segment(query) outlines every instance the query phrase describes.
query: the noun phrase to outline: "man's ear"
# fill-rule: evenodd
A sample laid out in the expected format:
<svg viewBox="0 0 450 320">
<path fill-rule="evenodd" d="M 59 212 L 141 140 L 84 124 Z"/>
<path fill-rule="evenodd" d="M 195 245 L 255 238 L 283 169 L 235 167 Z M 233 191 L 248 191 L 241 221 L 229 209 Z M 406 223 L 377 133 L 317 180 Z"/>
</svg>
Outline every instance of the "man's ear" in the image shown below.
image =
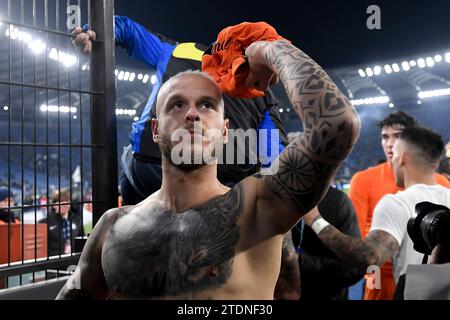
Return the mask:
<svg viewBox="0 0 450 320">
<path fill-rule="evenodd" d="M 228 142 L 229 136 L 229 119 L 224 119 L 224 124 L 222 132 L 223 138 L 223 144 L 226 144 Z"/>
<path fill-rule="evenodd" d="M 159 126 L 158 119 L 154 118 L 152 118 L 151 123 L 151 128 L 153 137 L 153 141 L 156 143 L 159 143 L 159 131 L 158 124 Z"/>
<path fill-rule="evenodd" d="M 410 158 L 410 154 L 404 151 L 402 151 L 400 152 L 399 163 L 402 167 L 403 166 L 408 162 Z"/>
</svg>

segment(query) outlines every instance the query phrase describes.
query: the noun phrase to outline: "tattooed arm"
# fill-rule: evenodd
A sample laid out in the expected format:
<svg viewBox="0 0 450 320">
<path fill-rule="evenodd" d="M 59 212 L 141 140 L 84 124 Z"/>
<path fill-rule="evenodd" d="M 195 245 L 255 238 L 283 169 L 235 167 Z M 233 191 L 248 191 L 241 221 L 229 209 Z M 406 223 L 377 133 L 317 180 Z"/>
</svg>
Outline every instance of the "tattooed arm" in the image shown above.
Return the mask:
<svg viewBox="0 0 450 320">
<path fill-rule="evenodd" d="M 332 225 L 328 225 L 317 235 L 323 244 L 341 259 L 359 266 L 366 269 L 369 265 L 376 265 L 380 266 L 398 252 L 399 248 L 399 244 L 395 237 L 386 231 L 378 230 L 371 230 L 364 240 L 346 235 L 341 232 Z M 311 212 L 303 217 L 306 225 L 310 226 L 321 217 L 316 207 Z"/>
<path fill-rule="evenodd" d="M 274 295 L 276 299 L 291 300 L 299 300 L 301 295 L 300 271 L 298 261 L 298 255 L 295 250 L 292 239 L 292 234 L 290 230 L 285 236 L 283 240 L 282 251 L 282 257 L 280 274 L 275 288 L 275 293 Z"/>
<path fill-rule="evenodd" d="M 98 222 L 89 237 L 85 245 L 75 272 L 68 280 L 56 298 L 57 300 L 88 299 L 106 299 L 109 295 L 109 293 L 104 276 L 101 263 L 101 254 L 104 241 L 111 226 L 117 218 L 117 214 L 122 209 L 112 209 L 104 214 Z"/>
<path fill-rule="evenodd" d="M 259 201 L 266 210 L 262 213 L 276 233 L 285 233 L 293 227 L 300 217 L 310 211 L 320 200 L 326 191 L 338 167 L 351 151 L 359 136 L 360 126 L 359 118 L 349 100 L 340 91 L 320 66 L 298 48 L 284 41 L 256 42 L 247 48 L 246 53 L 250 67 L 250 74 L 246 81 L 247 86 L 261 88 L 269 83 L 273 83 L 274 75 L 281 79 L 291 103 L 303 123 L 304 130 L 281 154 L 272 169 L 271 175 L 267 175 L 260 179 L 257 195 Z M 276 209 L 267 211 L 267 207 Z"/>
</svg>

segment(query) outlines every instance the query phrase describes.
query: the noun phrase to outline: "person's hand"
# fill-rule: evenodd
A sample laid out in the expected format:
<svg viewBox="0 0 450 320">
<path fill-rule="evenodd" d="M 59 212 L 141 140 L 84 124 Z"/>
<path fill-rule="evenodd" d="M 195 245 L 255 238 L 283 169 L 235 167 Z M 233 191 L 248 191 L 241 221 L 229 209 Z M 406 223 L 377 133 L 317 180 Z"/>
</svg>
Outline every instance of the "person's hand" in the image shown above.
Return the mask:
<svg viewBox="0 0 450 320">
<path fill-rule="evenodd" d="M 431 255 L 430 255 L 428 260 L 428 264 L 439 264 L 439 257 L 441 250 L 441 246 L 439 243 L 432 251 Z"/>
<path fill-rule="evenodd" d="M 321 217 L 317 205 L 316 207 L 312 209 L 312 210 L 302 217 L 303 220 L 306 225 L 310 227 L 313 222 L 317 219 Z"/>
<path fill-rule="evenodd" d="M 278 81 L 278 77 L 268 64 L 265 58 L 268 48 L 272 42 L 266 41 L 256 41 L 249 46 L 245 51 L 245 55 L 247 58 L 250 71 L 245 83 L 246 87 L 250 88 L 254 88 L 261 91 L 266 91 L 270 85 L 274 84 Z"/>
<path fill-rule="evenodd" d="M 96 38 L 96 34 L 93 30 L 89 30 L 85 32 L 79 27 L 78 27 L 72 32 L 72 36 L 76 37 L 72 40 L 73 43 L 81 53 L 88 55 L 92 52 L 92 43 Z"/>
</svg>

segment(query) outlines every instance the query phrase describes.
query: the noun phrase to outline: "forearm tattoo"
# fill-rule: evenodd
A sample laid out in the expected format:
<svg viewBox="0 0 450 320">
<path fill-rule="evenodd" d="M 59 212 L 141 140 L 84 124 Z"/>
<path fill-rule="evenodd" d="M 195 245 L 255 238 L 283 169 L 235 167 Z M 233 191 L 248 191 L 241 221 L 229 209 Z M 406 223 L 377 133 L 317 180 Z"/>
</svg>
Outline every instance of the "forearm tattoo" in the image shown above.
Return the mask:
<svg viewBox="0 0 450 320">
<path fill-rule="evenodd" d="M 329 225 L 319 233 L 319 237 L 326 247 L 328 248 L 343 260 L 366 268 L 371 265 L 381 265 L 388 260 L 398 251 L 399 247 L 396 239 L 388 233 L 383 231 L 372 231 L 365 240 L 349 236 L 342 233 L 334 227 Z"/>
<path fill-rule="evenodd" d="M 340 91 L 320 66 L 299 49 L 285 42 L 274 42 L 269 48 L 265 57 L 267 63 L 272 66 L 283 83 L 290 101 L 303 122 L 304 132 L 283 151 L 279 158 L 279 168 L 276 174 L 264 177 L 272 191 L 284 201 L 303 213 L 307 212 L 315 206 L 322 196 L 341 162 L 345 159 L 352 149 L 358 138 L 360 126 L 358 115 L 348 99 Z"/>
</svg>

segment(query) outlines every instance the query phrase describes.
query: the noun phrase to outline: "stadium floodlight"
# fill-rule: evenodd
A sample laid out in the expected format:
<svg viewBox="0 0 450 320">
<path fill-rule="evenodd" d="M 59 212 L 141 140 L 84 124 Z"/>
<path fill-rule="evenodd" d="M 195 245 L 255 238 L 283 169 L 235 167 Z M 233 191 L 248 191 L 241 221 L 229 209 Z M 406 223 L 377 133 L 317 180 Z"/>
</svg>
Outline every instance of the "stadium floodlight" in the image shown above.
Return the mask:
<svg viewBox="0 0 450 320">
<path fill-rule="evenodd" d="M 143 80 L 142 80 L 145 85 L 148 81 L 150 77 L 148 77 L 150 76 L 146 74 L 143 78 Z"/>
<path fill-rule="evenodd" d="M 389 103 L 388 107 L 389 105 L 389 108 L 394 108 L 395 105 L 393 103 Z"/>
<path fill-rule="evenodd" d="M 398 64 L 397 63 L 393 63 L 395 64 L 392 64 L 392 68 L 395 73 L 396 71 L 396 73 L 400 71 L 400 68 Z"/>
<path fill-rule="evenodd" d="M 5 34 L 6 36 L 11 38 L 13 40 L 17 39 L 18 34 L 19 30 L 13 26 L 11 25 L 10 25 L 9 29 L 6 30 Z"/>
<path fill-rule="evenodd" d="M 138 74 L 137 78 L 138 76 L 138 80 L 142 80 L 143 78 L 143 74 L 141 73 L 139 74 Z"/>
<path fill-rule="evenodd" d="M 120 71 L 118 76 L 118 80 L 121 81 L 123 80 L 124 76 L 124 71 Z"/>
<path fill-rule="evenodd" d="M 116 108 L 116 115 L 121 115 L 133 117 L 136 115 L 136 109 L 128 109 Z"/>
<path fill-rule="evenodd" d="M 4 111 L 8 111 L 9 110 L 9 106 L 4 106 L 3 109 Z"/>
<path fill-rule="evenodd" d="M 450 52 L 447 52 L 445 55 L 445 61 L 448 63 L 450 63 Z"/>
<path fill-rule="evenodd" d="M 419 68 L 425 68 L 426 64 L 425 59 L 421 58 L 420 58 L 417 60 L 417 64 Z"/>
<path fill-rule="evenodd" d="M 77 58 L 74 56 L 67 54 L 66 54 L 62 62 L 64 66 L 69 67 L 70 67 L 76 64 L 77 62 Z"/>
<path fill-rule="evenodd" d="M 365 70 L 359 69 L 358 72 L 361 77 L 366 77 L 366 73 L 363 71 Z"/>
<path fill-rule="evenodd" d="M 372 69 L 368 67 L 367 69 L 366 67 L 366 73 L 368 77 L 372 77 L 374 74 Z"/>
<path fill-rule="evenodd" d="M 417 64 L 415 60 L 410 60 L 409 63 L 411 67 L 415 67 Z"/>
<path fill-rule="evenodd" d="M 23 32 L 22 35 L 22 39 L 21 39 L 24 43 L 29 44 L 32 40 L 32 36 L 30 34 L 26 33 Z"/>
<path fill-rule="evenodd" d="M 437 97 L 450 95 L 450 88 L 445 88 L 443 89 L 432 90 L 426 91 L 421 91 L 418 93 L 418 97 L 421 99 L 423 99 Z"/>
<path fill-rule="evenodd" d="M 139 117 L 135 117 L 133 118 L 134 122 L 135 122 L 139 120 Z"/>
<path fill-rule="evenodd" d="M 49 58 L 53 60 L 56 60 L 57 61 L 59 56 L 58 53 L 57 49 L 56 48 L 52 48 L 49 53 Z"/>
<path fill-rule="evenodd" d="M 362 99 L 355 99 L 351 100 L 352 105 L 357 106 L 363 105 L 382 104 L 388 103 L 390 100 L 391 99 L 387 96 L 377 96 L 375 97 L 370 97 Z"/>
<path fill-rule="evenodd" d="M 440 63 L 442 60 L 442 56 L 438 54 L 434 56 L 434 60 L 436 63 Z"/>
<path fill-rule="evenodd" d="M 410 70 L 410 66 L 408 62 L 407 61 L 403 61 L 401 65 L 402 65 L 402 69 L 405 71 L 409 71 Z"/>
<path fill-rule="evenodd" d="M 426 63 L 428 67 L 433 67 L 435 64 L 434 60 L 432 59 L 434 58 L 428 57 L 426 59 Z"/>
<path fill-rule="evenodd" d="M 36 39 L 38 40 L 33 40 L 33 41 L 29 43 L 28 47 L 37 55 L 38 55 L 43 52 L 46 48 L 46 44 L 42 42 L 43 41 Z"/>
<path fill-rule="evenodd" d="M 117 69 L 115 69 L 115 76 L 118 76 L 119 72 L 119 70 Z"/>
<path fill-rule="evenodd" d="M 130 72 L 126 71 L 123 78 L 124 81 L 128 81 L 130 76 Z"/>
<path fill-rule="evenodd" d="M 42 112 L 55 113 L 59 112 L 62 113 L 75 113 L 77 112 L 77 108 L 76 107 L 62 106 L 50 105 L 48 106 L 44 104 L 42 105 L 41 105 L 40 109 Z"/>
<path fill-rule="evenodd" d="M 284 111 L 284 109 L 283 108 L 279 108 L 279 113 L 283 113 Z"/>
<path fill-rule="evenodd" d="M 377 76 L 381 74 L 381 67 L 377 65 L 377 66 L 374 67 L 373 72 L 374 70 L 374 75 L 375 75 Z"/>
<path fill-rule="evenodd" d="M 132 82 L 135 80 L 136 75 L 133 71 L 130 75 L 129 81 Z"/>
<path fill-rule="evenodd" d="M 384 67 L 385 72 L 388 74 L 392 73 L 392 69 L 390 65 L 386 64 Z"/>
<path fill-rule="evenodd" d="M 157 76 L 156 75 L 152 75 L 150 80 L 152 85 L 156 84 L 157 80 Z"/>
<path fill-rule="evenodd" d="M 421 105 L 422 103 L 421 99 L 420 101 L 419 99 L 417 102 L 418 105 Z"/>
</svg>

